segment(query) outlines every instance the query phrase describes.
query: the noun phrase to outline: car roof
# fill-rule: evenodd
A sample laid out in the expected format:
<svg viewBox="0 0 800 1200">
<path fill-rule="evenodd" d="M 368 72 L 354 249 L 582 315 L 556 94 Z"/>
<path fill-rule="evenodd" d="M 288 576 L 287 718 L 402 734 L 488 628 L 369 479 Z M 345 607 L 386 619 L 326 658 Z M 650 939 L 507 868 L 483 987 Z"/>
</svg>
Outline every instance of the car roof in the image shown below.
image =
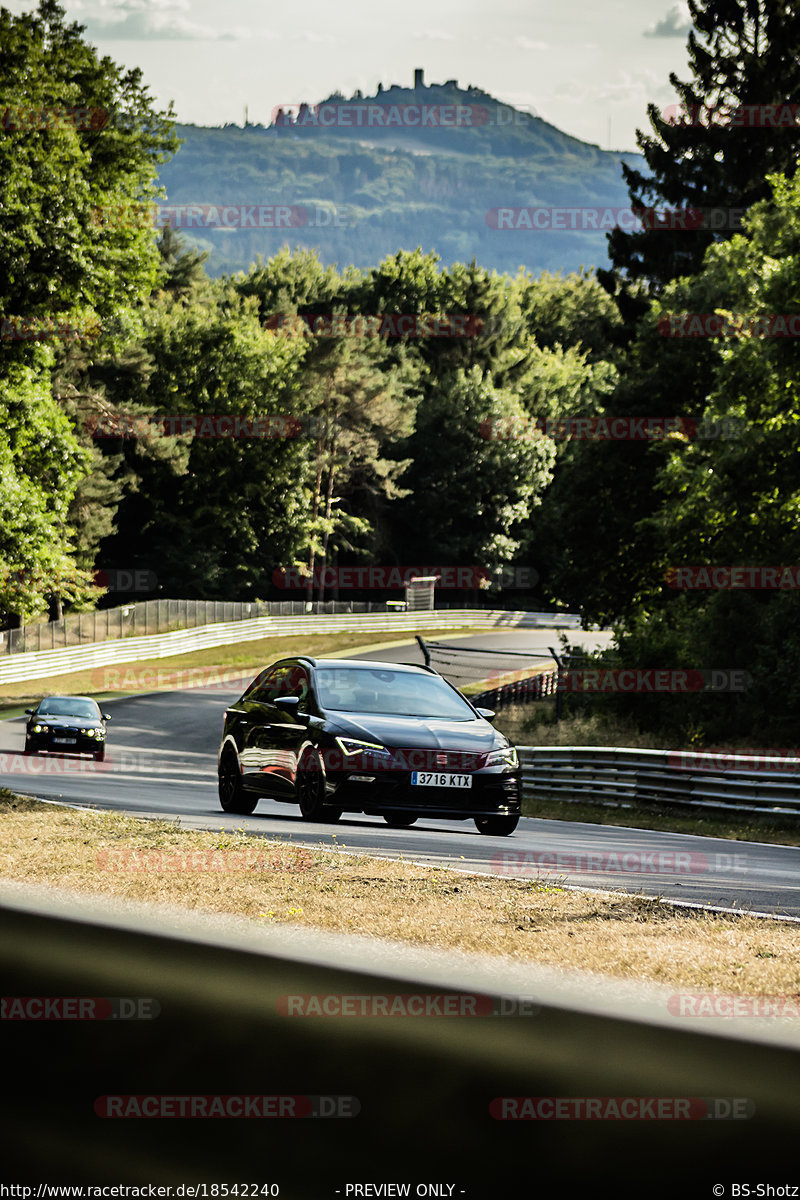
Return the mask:
<svg viewBox="0 0 800 1200">
<path fill-rule="evenodd" d="M 367 659 L 327 658 L 313 658 L 304 656 L 301 660 L 310 664 L 315 667 L 345 667 L 368 668 L 376 670 L 389 670 L 407 673 L 416 673 L 421 672 L 431 674 L 431 670 L 422 665 L 391 662 Z"/>
<path fill-rule="evenodd" d="M 96 702 L 92 697 L 81 695 L 51 694 L 52 695 L 45 696 L 40 703 L 50 700 L 88 700 L 95 704 Z"/>
</svg>

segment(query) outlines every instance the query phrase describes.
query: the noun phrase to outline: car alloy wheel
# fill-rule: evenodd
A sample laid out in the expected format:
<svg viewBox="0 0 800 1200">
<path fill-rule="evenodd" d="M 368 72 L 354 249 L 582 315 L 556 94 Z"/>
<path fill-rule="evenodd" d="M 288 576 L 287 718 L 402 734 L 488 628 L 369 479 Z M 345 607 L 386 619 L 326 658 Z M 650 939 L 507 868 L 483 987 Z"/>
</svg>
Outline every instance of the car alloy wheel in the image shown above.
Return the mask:
<svg viewBox="0 0 800 1200">
<path fill-rule="evenodd" d="M 235 754 L 231 750 L 226 750 L 221 759 L 218 770 L 219 792 L 219 800 L 223 811 L 243 815 L 251 814 L 255 809 L 258 802 L 258 797 L 246 794 L 243 789 L 237 760 Z"/>
<path fill-rule="evenodd" d="M 499 836 L 508 836 L 516 830 L 520 817 L 516 816 L 488 816 L 475 818 L 475 824 L 480 834 Z"/>
<path fill-rule="evenodd" d="M 309 749 L 304 752 L 298 768 L 296 785 L 298 801 L 302 817 L 306 820 L 325 823 L 338 821 L 342 814 L 342 809 L 325 804 L 325 783 L 319 755 L 314 751 Z"/>
</svg>

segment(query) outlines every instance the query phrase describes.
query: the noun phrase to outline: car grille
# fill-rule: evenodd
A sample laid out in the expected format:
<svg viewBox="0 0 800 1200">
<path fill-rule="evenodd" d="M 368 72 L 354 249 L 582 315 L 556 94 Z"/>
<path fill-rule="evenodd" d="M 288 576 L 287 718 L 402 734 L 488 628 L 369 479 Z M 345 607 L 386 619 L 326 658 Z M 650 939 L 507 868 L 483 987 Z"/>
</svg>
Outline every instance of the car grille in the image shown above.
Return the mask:
<svg viewBox="0 0 800 1200">
<path fill-rule="evenodd" d="M 395 749 L 392 753 L 392 765 L 394 769 L 413 771 L 446 771 L 468 773 L 481 769 L 485 764 L 486 755 L 473 752 L 431 749 Z"/>
</svg>

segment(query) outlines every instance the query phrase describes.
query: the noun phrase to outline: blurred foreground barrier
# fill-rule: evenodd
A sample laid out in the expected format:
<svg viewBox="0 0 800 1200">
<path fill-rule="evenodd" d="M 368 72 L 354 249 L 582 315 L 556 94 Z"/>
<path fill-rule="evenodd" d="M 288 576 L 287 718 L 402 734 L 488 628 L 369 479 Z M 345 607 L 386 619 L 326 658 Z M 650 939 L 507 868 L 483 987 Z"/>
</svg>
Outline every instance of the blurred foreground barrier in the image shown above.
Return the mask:
<svg viewBox="0 0 800 1200">
<path fill-rule="evenodd" d="M 0 890 L 0 975 L 4 999 L 2 1097 L 3 1183 L 64 1184 L 139 1184 L 176 1185 L 207 1184 L 202 1196 L 228 1195 L 213 1184 L 270 1186 L 279 1190 L 237 1192 L 314 1200 L 338 1196 L 421 1195 L 493 1200 L 582 1183 L 593 1195 L 702 1197 L 720 1182 L 797 1179 L 796 1136 L 800 1115 L 800 1022 L 682 1017 L 667 992 L 589 976 L 571 979 L 553 970 L 386 945 L 285 926 L 260 930 L 239 922 L 72 899 L 5 884 Z M 328 997 L 388 997 L 429 996 L 433 1010 L 464 1012 L 462 997 L 483 998 L 479 1011 L 498 1015 L 356 1016 L 290 1015 Z M 188 1098 L 225 1100 L 244 1097 L 311 1098 L 320 1116 L 300 1112 L 215 1119 L 179 1115 Z M 48 1013 L 29 999 L 116 997 L 102 1020 L 64 1019 L 64 1004 L 47 1019 L 19 1019 L 19 1014 Z M 574 1119 L 589 1098 L 612 1098 L 600 1111 L 636 1112 L 636 1119 Z M 409 1185 L 409 1191 L 352 1191 L 367 1182 Z M 119 998 L 133 998 L 138 1008 L 120 1006 Z M 13 997 L 28 997 L 27 1007 L 13 1006 Z"/>
</svg>

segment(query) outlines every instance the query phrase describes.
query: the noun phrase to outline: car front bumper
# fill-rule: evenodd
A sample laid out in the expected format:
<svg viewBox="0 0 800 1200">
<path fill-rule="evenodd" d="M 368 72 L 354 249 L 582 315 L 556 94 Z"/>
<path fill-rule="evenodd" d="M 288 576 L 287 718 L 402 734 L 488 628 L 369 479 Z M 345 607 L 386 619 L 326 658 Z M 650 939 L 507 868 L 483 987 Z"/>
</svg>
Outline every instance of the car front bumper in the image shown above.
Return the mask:
<svg viewBox="0 0 800 1200">
<path fill-rule="evenodd" d="M 56 729 L 43 733 L 34 733 L 30 732 L 26 734 L 26 743 L 33 752 L 45 752 L 61 754 L 95 754 L 105 747 L 106 742 L 105 737 L 98 739 L 78 732 L 74 730 L 61 730 Z"/>
<path fill-rule="evenodd" d="M 381 814 L 394 811 L 417 813 L 421 815 L 468 819 L 478 816 L 521 815 L 522 786 L 520 770 L 485 770 L 471 773 L 471 786 L 467 788 L 411 785 L 411 772 L 371 772 L 354 770 L 329 774 L 326 781 L 326 801 L 347 811 Z"/>
</svg>

